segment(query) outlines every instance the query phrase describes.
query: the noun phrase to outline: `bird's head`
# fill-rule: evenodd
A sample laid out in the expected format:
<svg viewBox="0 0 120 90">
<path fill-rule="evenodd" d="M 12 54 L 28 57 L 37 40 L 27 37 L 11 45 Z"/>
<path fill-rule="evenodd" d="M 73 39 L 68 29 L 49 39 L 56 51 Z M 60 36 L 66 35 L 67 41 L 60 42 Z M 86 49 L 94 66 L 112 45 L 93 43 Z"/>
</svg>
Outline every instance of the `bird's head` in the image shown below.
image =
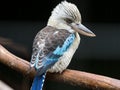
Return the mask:
<svg viewBox="0 0 120 90">
<path fill-rule="evenodd" d="M 72 33 L 77 32 L 83 35 L 88 36 L 94 37 L 95 35 L 94 33 L 87 28 L 82 24 L 81 23 L 81 15 L 76 5 L 73 4 L 66 1 L 64 1 L 62 2 L 56 6 L 52 12 L 52 14 L 49 19 L 48 22 L 48 24 L 46 25 L 54 27 L 58 29 L 63 29 L 67 30 Z"/>
</svg>

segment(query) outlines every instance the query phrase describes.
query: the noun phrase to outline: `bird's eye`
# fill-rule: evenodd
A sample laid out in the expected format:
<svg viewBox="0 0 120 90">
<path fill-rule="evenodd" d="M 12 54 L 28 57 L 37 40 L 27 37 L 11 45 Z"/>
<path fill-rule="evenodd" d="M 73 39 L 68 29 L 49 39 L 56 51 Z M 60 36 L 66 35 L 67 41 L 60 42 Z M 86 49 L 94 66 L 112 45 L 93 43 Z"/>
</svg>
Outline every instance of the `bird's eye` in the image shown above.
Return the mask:
<svg viewBox="0 0 120 90">
<path fill-rule="evenodd" d="M 74 21 L 68 18 L 66 18 L 65 21 L 69 24 L 73 22 Z"/>
</svg>

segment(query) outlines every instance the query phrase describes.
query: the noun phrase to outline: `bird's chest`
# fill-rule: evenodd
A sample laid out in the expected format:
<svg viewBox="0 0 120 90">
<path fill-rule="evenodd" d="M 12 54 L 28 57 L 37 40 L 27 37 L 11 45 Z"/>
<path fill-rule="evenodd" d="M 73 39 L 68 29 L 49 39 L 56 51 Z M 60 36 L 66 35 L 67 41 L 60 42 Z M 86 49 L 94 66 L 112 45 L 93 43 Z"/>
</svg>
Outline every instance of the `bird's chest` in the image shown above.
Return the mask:
<svg viewBox="0 0 120 90">
<path fill-rule="evenodd" d="M 75 52 L 78 47 L 80 42 L 80 38 L 78 34 L 79 33 L 76 33 L 76 37 L 74 41 L 67 51 L 64 53 L 54 65 L 55 66 L 53 66 L 47 71 L 52 72 L 61 72 L 65 69 L 66 69 L 70 62 Z"/>
</svg>

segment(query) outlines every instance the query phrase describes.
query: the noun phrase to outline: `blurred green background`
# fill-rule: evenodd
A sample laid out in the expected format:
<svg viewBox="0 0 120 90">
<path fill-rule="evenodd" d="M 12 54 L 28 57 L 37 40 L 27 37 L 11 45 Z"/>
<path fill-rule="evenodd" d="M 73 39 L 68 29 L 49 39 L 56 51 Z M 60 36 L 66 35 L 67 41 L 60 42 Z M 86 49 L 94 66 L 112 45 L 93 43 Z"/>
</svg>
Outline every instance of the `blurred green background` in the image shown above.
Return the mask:
<svg viewBox="0 0 120 90">
<path fill-rule="evenodd" d="M 81 43 L 72 60 L 68 68 L 78 70 L 94 73 L 111 77 L 118 79 L 120 79 L 120 43 L 120 14 L 118 10 L 119 8 L 118 2 L 112 1 L 105 2 L 104 0 L 97 1 L 95 0 L 66 0 L 76 4 L 80 11 L 82 16 L 82 23 L 90 29 L 97 35 L 95 38 L 91 38 L 82 36 L 80 37 L 82 38 Z M 47 21 L 51 13 L 51 12 L 56 5 L 62 1 L 63 0 L 46 0 L 42 1 L 32 0 L 28 2 L 20 1 L 10 2 L 12 1 L 6 2 L 1 2 L 0 9 L 0 44 L 1 44 L 11 52 L 16 55 L 29 61 L 30 61 L 30 59 L 32 47 L 33 40 L 37 32 L 41 29 L 46 26 Z M 29 90 L 28 88 L 30 87 L 31 81 L 27 79 L 21 74 L 9 68 L 1 63 L 0 64 L 0 79 L 16 90 Z M 45 84 L 45 89 L 48 90 L 91 90 L 82 87 L 78 87 L 65 84 L 48 81 Z"/>
</svg>

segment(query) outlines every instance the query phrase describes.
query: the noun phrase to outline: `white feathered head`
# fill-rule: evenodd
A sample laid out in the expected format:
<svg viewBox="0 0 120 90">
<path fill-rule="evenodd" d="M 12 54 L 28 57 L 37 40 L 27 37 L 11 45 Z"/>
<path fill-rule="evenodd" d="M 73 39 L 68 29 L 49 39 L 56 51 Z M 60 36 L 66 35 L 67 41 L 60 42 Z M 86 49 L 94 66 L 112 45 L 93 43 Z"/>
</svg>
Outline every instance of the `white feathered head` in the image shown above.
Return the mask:
<svg viewBox="0 0 120 90">
<path fill-rule="evenodd" d="M 79 33 L 87 36 L 91 36 L 91 37 L 95 36 L 95 34 L 83 25 L 81 23 L 81 15 L 76 5 L 66 1 L 64 1 L 62 2 L 56 6 L 53 10 L 51 15 L 48 21 L 48 24 L 46 25 L 54 27 L 58 29 L 65 29 L 72 33 L 76 32 L 80 32 Z"/>
</svg>

